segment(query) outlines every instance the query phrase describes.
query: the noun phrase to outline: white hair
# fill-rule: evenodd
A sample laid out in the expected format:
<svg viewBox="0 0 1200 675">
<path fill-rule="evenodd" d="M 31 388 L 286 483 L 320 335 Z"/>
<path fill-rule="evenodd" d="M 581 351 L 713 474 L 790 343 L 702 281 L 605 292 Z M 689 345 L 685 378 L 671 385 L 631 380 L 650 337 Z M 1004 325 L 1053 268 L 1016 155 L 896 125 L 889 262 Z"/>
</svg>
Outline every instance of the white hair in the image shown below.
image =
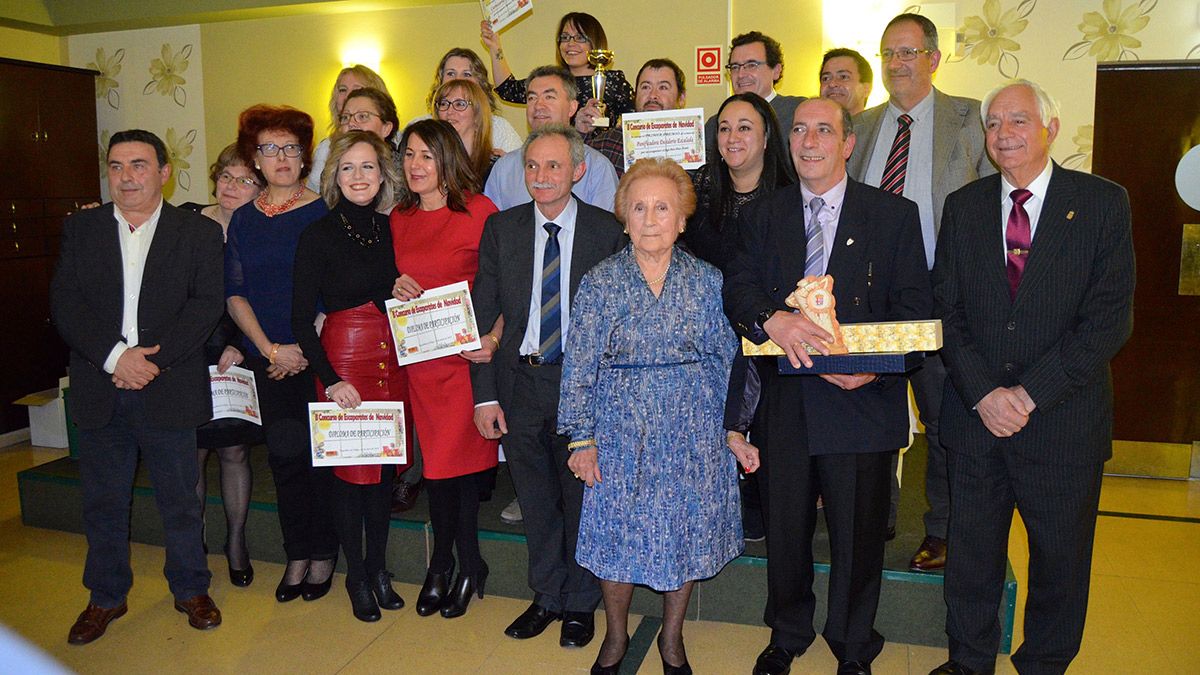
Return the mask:
<svg viewBox="0 0 1200 675">
<path fill-rule="evenodd" d="M 994 88 L 983 99 L 980 110 L 981 119 L 986 128 L 989 108 L 995 97 L 1002 91 L 1010 87 L 1019 86 L 1027 87 L 1034 95 L 1043 126 L 1049 126 L 1052 119 L 1059 119 L 1059 108 L 1057 102 L 1036 83 L 1025 79 L 1013 79 Z"/>
</svg>

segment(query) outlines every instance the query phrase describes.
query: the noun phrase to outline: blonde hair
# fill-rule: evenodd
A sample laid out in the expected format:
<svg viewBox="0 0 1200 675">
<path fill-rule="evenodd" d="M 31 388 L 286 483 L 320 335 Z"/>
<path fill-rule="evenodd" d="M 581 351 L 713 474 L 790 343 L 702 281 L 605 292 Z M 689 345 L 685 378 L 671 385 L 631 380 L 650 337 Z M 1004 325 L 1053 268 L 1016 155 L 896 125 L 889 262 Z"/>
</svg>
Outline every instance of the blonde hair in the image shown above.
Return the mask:
<svg viewBox="0 0 1200 675">
<path fill-rule="evenodd" d="M 343 198 L 335 177 L 342 158 L 354 145 L 365 143 L 371 146 L 376 153 L 382 181 L 377 199 L 376 210 L 382 213 L 389 212 L 396 201 L 396 196 L 401 179 L 390 143 L 371 132 L 356 129 L 336 134 L 331 139 L 330 154 L 322 171 L 321 180 L 321 196 L 331 209 Z"/>
<path fill-rule="evenodd" d="M 433 100 L 434 118 L 441 119 L 436 103 L 444 98 L 448 98 L 453 91 L 460 90 L 465 93 L 465 99 L 471 102 L 476 122 L 473 137 L 473 146 L 470 155 L 470 165 L 481 183 L 493 160 L 492 113 L 488 106 L 486 93 L 474 80 L 458 79 L 449 81 L 437 89 Z M 481 193 L 483 185 L 477 185 L 473 191 Z"/>
<path fill-rule="evenodd" d="M 365 65 L 357 64 L 342 69 L 336 77 L 332 88 L 328 106 L 330 113 L 330 134 L 334 133 L 338 128 L 338 117 L 341 112 L 336 105 L 338 82 L 345 74 L 352 73 L 363 83 L 364 87 L 374 88 L 390 95 L 386 84 L 380 75 Z"/>
<path fill-rule="evenodd" d="M 626 220 L 626 212 L 629 206 L 628 193 L 634 183 L 645 178 L 667 178 L 675 183 L 679 200 L 678 206 L 685 220 L 695 213 L 696 198 L 691 178 L 679 164 L 669 158 L 644 158 L 637 161 L 626 171 L 617 188 L 615 199 L 615 216 L 624 225 Z"/>
</svg>

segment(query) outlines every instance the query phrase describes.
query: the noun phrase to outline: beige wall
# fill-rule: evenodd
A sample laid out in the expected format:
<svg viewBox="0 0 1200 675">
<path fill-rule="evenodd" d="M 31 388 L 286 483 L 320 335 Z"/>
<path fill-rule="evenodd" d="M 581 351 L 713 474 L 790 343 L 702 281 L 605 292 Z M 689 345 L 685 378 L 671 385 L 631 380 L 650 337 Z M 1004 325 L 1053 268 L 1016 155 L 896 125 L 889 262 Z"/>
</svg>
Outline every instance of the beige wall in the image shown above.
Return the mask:
<svg viewBox="0 0 1200 675">
<path fill-rule="evenodd" d="M 768 35 L 780 42 L 784 55 L 784 67 L 783 77 L 776 87 L 781 94 L 813 96 L 818 94 L 818 75 L 820 59 L 823 53 L 822 24 L 822 0 L 737 0 L 729 3 L 732 7 L 732 28 L 730 36 L 756 30 Z M 728 39 L 724 44 L 728 50 Z"/>
<path fill-rule="evenodd" d="M 10 58 L 56 65 L 63 65 L 67 62 L 64 50 L 64 41 L 59 37 L 23 30 L 0 26 L 0 57 Z"/>
</svg>

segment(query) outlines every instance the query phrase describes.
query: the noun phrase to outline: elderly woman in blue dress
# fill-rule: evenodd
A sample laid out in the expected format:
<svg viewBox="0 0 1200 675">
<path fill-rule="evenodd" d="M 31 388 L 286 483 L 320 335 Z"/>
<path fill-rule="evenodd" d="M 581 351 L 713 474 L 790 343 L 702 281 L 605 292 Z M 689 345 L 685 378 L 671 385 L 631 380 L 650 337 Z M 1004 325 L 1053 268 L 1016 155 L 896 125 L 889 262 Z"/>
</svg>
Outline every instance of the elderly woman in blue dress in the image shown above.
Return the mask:
<svg viewBox="0 0 1200 675">
<path fill-rule="evenodd" d="M 644 585 L 663 593 L 663 625 L 657 641 L 665 673 L 690 673 L 681 631 L 694 580 L 712 577 L 743 550 L 735 460 L 726 446 L 722 414 L 736 339 L 722 312 L 720 271 L 674 246 L 696 204 L 691 180 L 676 163 L 663 159 L 642 159 L 624 175 L 616 194 L 616 214 L 626 227 L 632 244 L 586 273 L 571 307 L 571 329 L 567 337 L 558 417 L 560 433 L 571 437 L 569 467 L 586 485 L 576 558 L 581 565 L 600 577 L 608 631 L 591 673 L 618 673 L 629 641 L 627 619 L 634 585 Z M 757 451 L 751 448 L 735 456 L 749 471 L 758 468 Z"/>
</svg>

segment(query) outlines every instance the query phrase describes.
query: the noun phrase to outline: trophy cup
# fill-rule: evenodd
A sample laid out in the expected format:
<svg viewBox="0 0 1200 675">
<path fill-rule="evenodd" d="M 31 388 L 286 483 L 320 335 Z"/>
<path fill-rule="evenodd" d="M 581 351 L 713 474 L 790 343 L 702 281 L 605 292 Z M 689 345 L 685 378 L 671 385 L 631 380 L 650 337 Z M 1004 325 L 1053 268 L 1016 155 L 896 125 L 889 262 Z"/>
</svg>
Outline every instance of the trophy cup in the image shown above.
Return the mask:
<svg viewBox="0 0 1200 675">
<path fill-rule="evenodd" d="M 597 105 L 601 115 L 596 118 L 593 123 L 595 127 L 601 128 L 610 126 L 610 121 L 606 114 L 606 105 L 603 100 L 607 79 L 607 72 L 615 59 L 614 51 L 603 49 L 593 49 L 588 52 L 588 60 L 595 70 L 591 77 L 592 91 L 592 97 L 597 101 Z"/>
</svg>

